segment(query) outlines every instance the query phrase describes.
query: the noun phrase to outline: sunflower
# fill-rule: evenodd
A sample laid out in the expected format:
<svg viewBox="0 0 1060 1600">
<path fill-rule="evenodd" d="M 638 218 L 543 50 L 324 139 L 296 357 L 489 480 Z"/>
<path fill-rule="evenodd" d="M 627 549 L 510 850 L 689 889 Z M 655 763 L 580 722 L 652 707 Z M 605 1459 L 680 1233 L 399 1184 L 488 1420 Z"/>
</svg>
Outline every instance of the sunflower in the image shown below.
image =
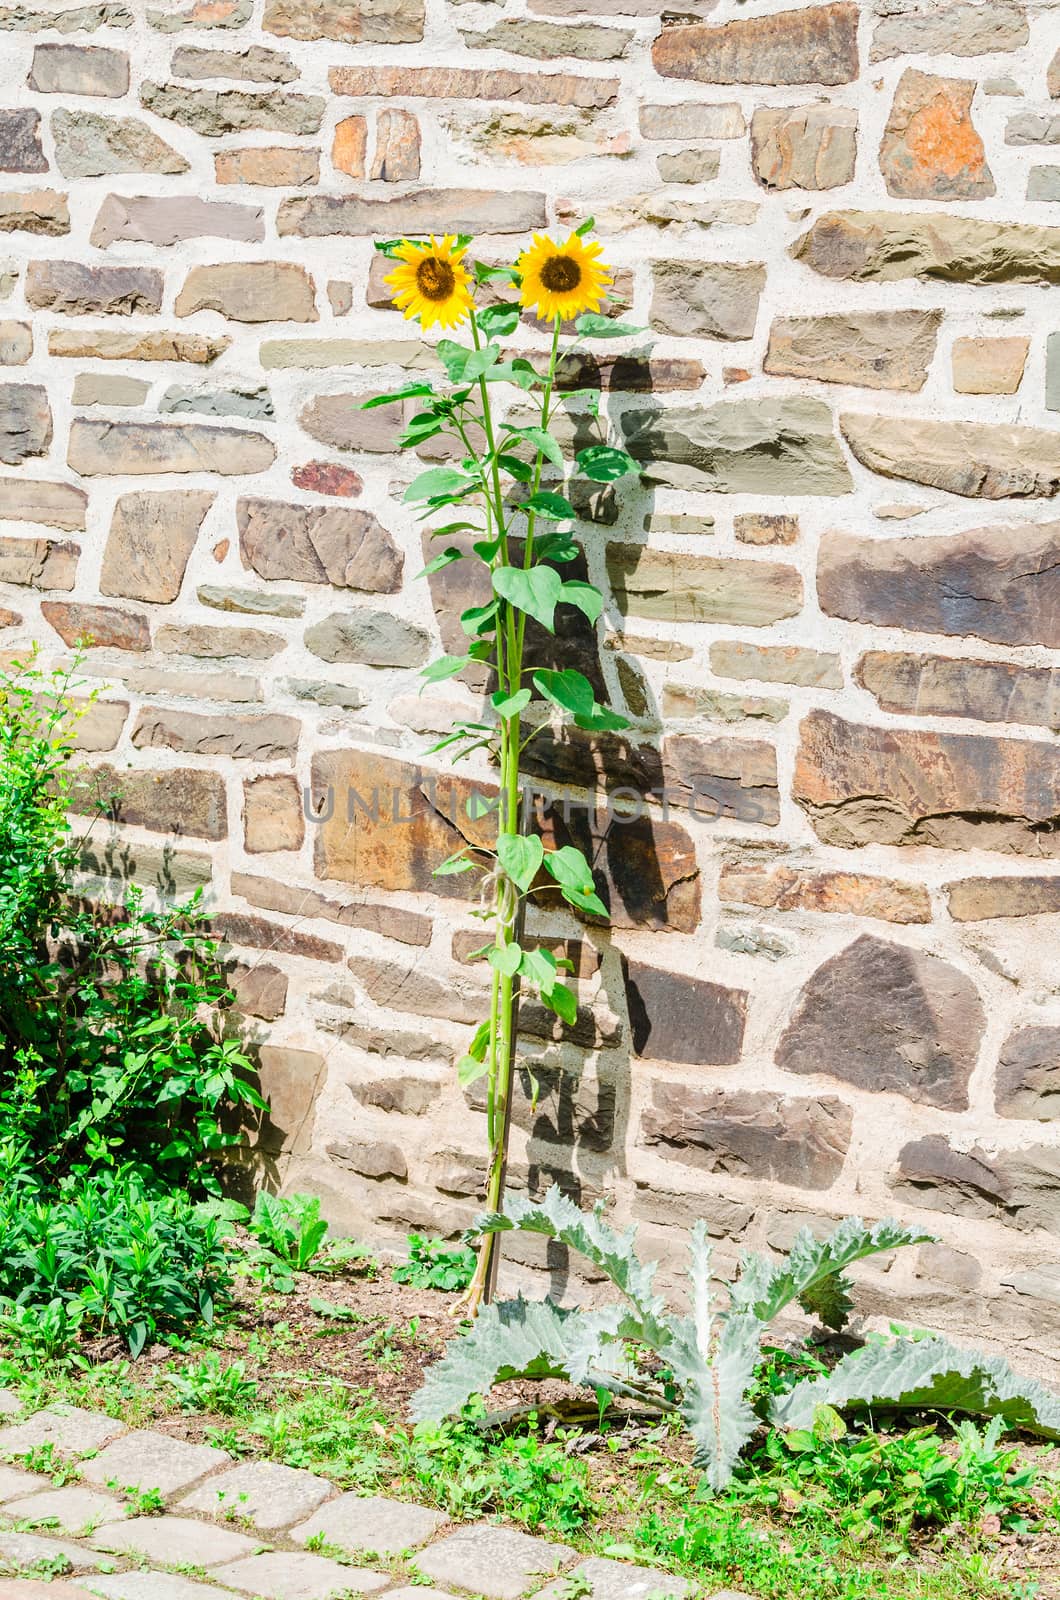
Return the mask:
<svg viewBox="0 0 1060 1600">
<path fill-rule="evenodd" d="M 424 329 L 437 324 L 444 328 L 452 328 L 464 320 L 471 308 L 468 273 L 461 264 L 465 249 L 455 247 L 456 235 L 446 235 L 440 242 L 432 235 L 428 243 L 402 242 L 395 252 L 402 264 L 383 280 L 394 290 L 393 302 L 408 318 L 418 317 Z"/>
<path fill-rule="evenodd" d="M 596 311 L 608 285 L 613 281 L 610 268 L 596 260 L 603 247 L 597 242 L 586 243 L 580 235 L 572 233 L 565 244 L 557 244 L 545 235 L 535 234 L 530 248 L 518 260 L 517 269 L 522 279 L 520 302 L 525 307 L 535 308 L 539 319 L 550 321 L 558 317 L 565 322 L 583 311 Z"/>
</svg>

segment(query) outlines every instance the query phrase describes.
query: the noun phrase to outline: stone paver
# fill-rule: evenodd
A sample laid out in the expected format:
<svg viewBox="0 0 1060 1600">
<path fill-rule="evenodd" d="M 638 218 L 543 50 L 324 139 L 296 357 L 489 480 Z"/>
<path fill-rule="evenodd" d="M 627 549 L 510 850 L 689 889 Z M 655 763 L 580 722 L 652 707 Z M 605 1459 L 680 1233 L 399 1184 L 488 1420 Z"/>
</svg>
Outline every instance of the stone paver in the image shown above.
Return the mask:
<svg viewBox="0 0 1060 1600">
<path fill-rule="evenodd" d="M 32 1580 L 7 1580 L 0 1578 L 0 1600 L 84 1600 L 84 1591 L 65 1583 L 48 1583 Z"/>
<path fill-rule="evenodd" d="M 25 1569 L 37 1563 L 61 1559 L 68 1562 L 69 1571 L 113 1570 L 114 1561 L 85 1549 L 82 1545 L 67 1541 L 24 1532 L 0 1531 L 0 1568 L 8 1567 L 16 1571 Z"/>
<path fill-rule="evenodd" d="M 583 1578 L 591 1586 L 584 1600 L 647 1600 L 648 1595 L 664 1600 L 682 1600 L 692 1589 L 691 1582 L 651 1567 L 635 1566 L 604 1558 L 592 1558 L 576 1566 L 571 1572 L 539 1592 L 535 1600 L 564 1600 L 565 1586 L 573 1579 Z"/>
<path fill-rule="evenodd" d="M 125 1436 L 102 1450 L 98 1456 L 84 1464 L 81 1474 L 86 1480 L 104 1486 L 112 1482 L 123 1488 L 157 1489 L 166 1495 L 189 1486 L 209 1473 L 229 1463 L 231 1458 L 226 1451 L 173 1438 L 153 1430 L 139 1430 Z"/>
<path fill-rule="evenodd" d="M 419 1554 L 415 1561 L 420 1571 L 444 1584 L 471 1590 L 495 1600 L 518 1600 L 537 1580 L 550 1577 L 577 1554 L 569 1547 L 551 1543 L 511 1529 L 482 1525 L 461 1529 Z"/>
<path fill-rule="evenodd" d="M 423 1507 L 379 1497 L 365 1497 L 347 1493 L 321 1507 L 309 1520 L 291 1530 L 291 1538 L 303 1544 L 313 1537 L 322 1535 L 326 1542 L 347 1552 L 365 1551 L 383 1555 L 397 1554 L 424 1544 L 449 1520 L 443 1513 Z"/>
<path fill-rule="evenodd" d="M 114 1522 L 128 1515 L 122 1502 L 97 1490 L 79 1487 L 67 1487 L 47 1490 L 6 1502 L 5 1511 L 20 1523 L 47 1525 L 69 1535 L 85 1534 L 103 1522 Z"/>
<path fill-rule="evenodd" d="M 98 1528 L 92 1539 L 95 1549 L 121 1553 L 134 1553 L 166 1566 L 194 1566 L 207 1568 L 236 1560 L 259 1549 L 261 1541 L 234 1530 L 193 1519 L 174 1516 L 136 1518 Z"/>
<path fill-rule="evenodd" d="M 0 1503 L 5 1501 L 46 1489 L 50 1486 L 50 1479 L 12 1467 L 0 1465 Z"/>
<path fill-rule="evenodd" d="M 307 1471 L 269 1462 L 254 1462 L 238 1466 L 207 1481 L 179 1502 L 181 1509 L 202 1511 L 225 1520 L 245 1519 L 259 1529 L 275 1530 L 306 1519 L 332 1492 L 332 1484 Z"/>
<path fill-rule="evenodd" d="M 464 1600 L 464 1597 L 459 1597 L 448 1591 L 421 1585 L 407 1585 L 396 1590 L 392 1590 L 387 1593 L 384 1600 Z"/>
<path fill-rule="evenodd" d="M 0 1418 L 19 1415 L 22 1411 L 22 1407 L 15 1394 L 8 1390 L 0 1389 Z"/>
<path fill-rule="evenodd" d="M 328 1600 L 334 1595 L 364 1593 L 385 1588 L 390 1581 L 388 1576 L 352 1567 L 307 1552 L 275 1552 L 248 1558 L 214 1570 L 211 1575 L 217 1582 L 264 1600 Z"/>
<path fill-rule="evenodd" d="M 4 1427 L 0 1436 L 0 1454 L 19 1455 L 49 1443 L 62 1453 L 81 1456 L 96 1452 L 127 1431 L 124 1424 L 102 1414 L 71 1407 L 57 1406 L 37 1413 L 23 1422 Z"/>
<path fill-rule="evenodd" d="M 84 1600 L 84 1589 L 107 1600 L 223 1600 L 223 1592 L 212 1586 L 175 1574 L 145 1571 L 121 1574 L 111 1577 L 93 1577 L 78 1579 L 81 1589 L 77 1600 Z"/>
</svg>

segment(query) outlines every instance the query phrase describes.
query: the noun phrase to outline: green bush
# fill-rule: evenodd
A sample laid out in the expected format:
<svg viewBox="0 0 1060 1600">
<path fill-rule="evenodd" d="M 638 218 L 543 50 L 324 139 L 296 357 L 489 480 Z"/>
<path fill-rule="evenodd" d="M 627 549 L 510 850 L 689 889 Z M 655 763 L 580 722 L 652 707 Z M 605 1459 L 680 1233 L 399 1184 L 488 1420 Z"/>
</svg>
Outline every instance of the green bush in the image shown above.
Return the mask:
<svg viewBox="0 0 1060 1600">
<path fill-rule="evenodd" d="M 251 1065 L 236 1039 L 223 1037 L 220 1009 L 232 1001 L 197 893 L 185 905 L 152 910 L 134 885 L 114 904 L 78 899 L 75 881 L 85 843 L 70 825 L 77 715 L 71 704 L 71 673 L 42 674 L 34 659 L 0 678 L 0 1145 L 12 1145 L 46 1179 L 135 1160 L 158 1181 L 216 1189 L 208 1157 L 239 1138 L 219 1127 L 219 1111 L 228 1102 L 264 1105 L 248 1078 Z"/>
<path fill-rule="evenodd" d="M 59 1354 L 82 1333 L 117 1333 L 136 1357 L 149 1341 L 212 1322 L 216 1306 L 226 1303 L 231 1280 L 222 1219 L 180 1194 L 160 1195 L 150 1192 L 135 1169 L 123 1168 L 66 1179 L 50 1194 L 23 1168 L 0 1174 L 0 1333 L 45 1357 Z"/>
<path fill-rule="evenodd" d="M 420 1289 L 435 1289 L 448 1292 L 466 1289 L 472 1281 L 476 1263 L 475 1252 L 466 1246 L 448 1247 L 443 1240 L 428 1238 L 417 1233 L 409 1233 L 408 1238 L 408 1260 L 393 1268 L 392 1275 L 394 1282 Z"/>
</svg>

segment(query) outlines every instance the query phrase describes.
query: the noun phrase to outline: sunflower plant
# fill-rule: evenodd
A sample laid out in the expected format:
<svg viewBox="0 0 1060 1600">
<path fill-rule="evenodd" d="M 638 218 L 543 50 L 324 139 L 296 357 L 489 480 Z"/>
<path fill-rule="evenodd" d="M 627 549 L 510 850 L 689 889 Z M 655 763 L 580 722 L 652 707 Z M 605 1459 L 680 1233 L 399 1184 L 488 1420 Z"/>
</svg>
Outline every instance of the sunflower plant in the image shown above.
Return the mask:
<svg viewBox="0 0 1060 1600">
<path fill-rule="evenodd" d="M 442 337 L 435 347 L 445 378 L 414 383 L 366 402 L 365 409 L 399 400 L 418 404 L 399 441 L 402 448 L 413 450 L 442 437 L 456 444 L 452 461 L 420 471 L 405 493 L 405 501 L 420 508 L 432 540 L 448 541 L 419 576 L 427 576 L 459 560 L 476 560 L 489 571 L 488 600 L 462 613 L 466 651 L 442 656 L 423 670 L 427 684 L 445 681 L 476 663 L 487 667 L 490 687 L 482 721 L 458 722 L 428 753 L 447 751 L 455 762 L 486 749 L 499 770 L 496 841 L 492 850 L 466 847 L 436 867 L 436 875 L 479 873 L 482 882 L 475 914 L 490 924 L 491 938 L 476 954 L 491 967 L 490 1009 L 457 1067 L 463 1087 L 485 1078 L 489 1151 L 486 1200 L 491 1211 L 500 1211 L 504 1198 L 520 988 L 527 986 L 566 1025 L 576 1021 L 576 994 L 564 979 L 572 964 L 524 940 L 525 906 L 540 894 L 555 891 L 576 911 L 607 920 L 588 859 L 572 845 L 547 850 L 521 803 L 520 761 L 529 742 L 556 720 L 590 732 L 623 729 L 628 721 L 597 701 L 593 685 L 577 669 L 550 669 L 527 659 L 527 619 L 555 634 L 557 606 L 572 604 L 594 625 L 603 611 L 603 596 L 591 583 L 563 578 L 563 568 L 581 553 L 571 530 L 576 511 L 555 485 L 568 466 L 554 427 L 558 360 L 583 340 L 619 337 L 642 331 L 600 313 L 614 281 L 588 220 L 562 243 L 538 234 L 512 266 L 490 265 L 471 258 L 469 236 L 381 242 L 375 246 L 396 264 L 386 279 L 396 306 L 426 331 L 463 329 L 464 341 Z M 578 476 L 607 484 L 640 470 L 620 445 L 597 443 L 575 453 Z M 464 1303 L 472 1316 L 493 1295 L 500 1235 L 483 1234 L 475 1273 Z M 552 330 L 546 361 L 503 351 L 499 342 L 514 333 L 526 311 Z M 598 390 L 574 390 L 588 402 L 591 414 L 598 415 Z M 547 462 L 549 488 L 541 486 Z"/>
</svg>

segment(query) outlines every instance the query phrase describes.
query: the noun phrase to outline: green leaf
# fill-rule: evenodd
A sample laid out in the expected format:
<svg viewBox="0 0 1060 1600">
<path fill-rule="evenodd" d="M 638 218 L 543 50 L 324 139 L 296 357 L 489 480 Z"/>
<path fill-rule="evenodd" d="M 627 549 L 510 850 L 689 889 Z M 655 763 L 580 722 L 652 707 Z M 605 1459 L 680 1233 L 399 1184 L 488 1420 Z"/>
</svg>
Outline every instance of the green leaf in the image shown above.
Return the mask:
<svg viewBox="0 0 1060 1600">
<path fill-rule="evenodd" d="M 575 580 L 563 581 L 560 599 L 564 603 L 573 605 L 583 613 L 593 625 L 597 622 L 603 611 L 603 596 L 593 584 Z"/>
<path fill-rule="evenodd" d="M 457 1073 L 458 1083 L 461 1088 L 466 1088 L 486 1075 L 488 1070 L 487 1065 L 470 1054 L 466 1054 L 457 1061 Z"/>
<path fill-rule="evenodd" d="M 519 504 L 517 509 L 550 520 L 560 521 L 573 520 L 576 516 L 575 510 L 567 499 L 560 495 L 547 491 L 538 491 Z"/>
<path fill-rule="evenodd" d="M 470 636 L 485 631 L 490 630 L 499 609 L 499 602 L 495 599 L 482 606 L 469 608 L 461 614 L 461 624 L 465 632 Z"/>
<path fill-rule="evenodd" d="M 458 875 L 474 869 L 475 863 L 468 859 L 466 853 L 462 851 L 448 858 L 433 870 L 432 876 L 441 876 Z"/>
<path fill-rule="evenodd" d="M 466 347 L 451 340 L 441 339 L 436 346 L 436 352 L 445 367 L 449 380 L 457 384 L 463 380 L 466 362 L 473 352 Z"/>
<path fill-rule="evenodd" d="M 549 632 L 554 632 L 554 613 L 564 585 L 558 574 L 547 565 L 525 569 L 513 567 L 498 567 L 493 572 L 492 577 L 494 592 L 517 609 L 533 617 Z"/>
<path fill-rule="evenodd" d="M 575 320 L 575 326 L 578 336 L 592 338 L 619 338 L 647 332 L 646 328 L 613 320 L 597 313 L 586 312 L 579 315 Z"/>
<path fill-rule="evenodd" d="M 494 344 L 489 344 L 481 349 L 475 350 L 468 354 L 462 370 L 461 377 L 462 381 L 469 381 L 480 378 L 488 369 L 496 364 L 500 355 L 499 347 Z"/>
<path fill-rule="evenodd" d="M 491 696 L 491 703 L 499 717 L 506 720 L 519 714 L 531 700 L 532 696 L 530 689 L 522 688 L 512 695 L 500 690 L 495 692 Z"/>
<path fill-rule="evenodd" d="M 576 235 L 580 237 L 584 237 L 592 231 L 595 225 L 595 218 L 591 216 L 586 219 L 574 230 Z"/>
<path fill-rule="evenodd" d="M 595 887 L 591 868 L 583 853 L 574 846 L 568 845 L 549 852 L 544 863 L 547 871 L 561 887 L 573 888 L 586 893 L 592 892 Z"/>
<path fill-rule="evenodd" d="M 430 561 L 416 576 L 417 580 L 431 575 L 443 569 L 454 562 L 464 558 L 465 552 L 456 547 L 451 546 Z"/>
<path fill-rule="evenodd" d="M 473 270 L 477 283 L 483 283 L 501 281 L 514 284 L 519 282 L 519 276 L 514 268 L 490 266 L 477 261 L 473 265 Z M 481 314 L 477 314 L 480 322 L 481 324 Z"/>
<path fill-rule="evenodd" d="M 920 1228 L 910 1227 L 888 1218 L 869 1228 L 857 1217 L 846 1218 L 826 1240 L 817 1239 L 808 1228 L 803 1228 L 796 1236 L 787 1259 L 777 1266 L 760 1256 L 748 1254 L 741 1258 L 740 1276 L 731 1289 L 734 1304 L 751 1310 L 763 1321 L 770 1320 L 793 1301 L 818 1292 L 824 1282 L 861 1259 L 908 1245 L 931 1241 L 934 1236 Z"/>
<path fill-rule="evenodd" d="M 558 965 L 554 956 L 549 951 L 541 949 L 524 950 L 520 970 L 521 975 L 542 989 L 552 988 L 556 984 Z"/>
<path fill-rule="evenodd" d="M 521 948 L 516 943 L 511 943 L 501 948 L 494 948 L 490 950 L 488 957 L 491 966 L 505 977 L 513 977 L 519 968 L 522 956 Z"/>
<path fill-rule="evenodd" d="M 360 409 L 368 410 L 409 398 L 416 398 L 433 396 L 434 392 L 431 384 L 422 382 L 408 385 L 398 390 L 379 395 L 361 403 Z"/>
<path fill-rule="evenodd" d="M 422 670 L 420 676 L 430 683 L 443 681 L 456 675 L 463 670 L 469 663 L 471 658 L 467 655 L 458 656 L 444 655 Z"/>
<path fill-rule="evenodd" d="M 563 563 L 575 560 L 580 553 L 580 547 L 568 530 L 552 530 L 537 537 L 535 541 L 535 556 L 537 560 Z"/>
<path fill-rule="evenodd" d="M 577 998 L 573 991 L 562 983 L 556 983 L 550 988 L 542 990 L 542 1000 L 566 1025 L 573 1025 L 577 1019 Z"/>
<path fill-rule="evenodd" d="M 501 834 L 497 841 L 497 854 L 501 867 L 523 893 L 528 891 L 540 868 L 545 854 L 541 838 L 537 835 Z"/>
<path fill-rule="evenodd" d="M 518 482 L 527 483 L 531 481 L 534 475 L 533 467 L 519 458 L 507 452 L 500 452 L 497 457 L 498 464 Z"/>
<path fill-rule="evenodd" d="M 530 444 L 544 457 L 562 470 L 564 464 L 564 456 L 558 443 L 548 431 L 540 427 L 532 426 L 515 427 L 508 425 L 504 430 L 509 436 L 518 437 Z"/>
<path fill-rule="evenodd" d="M 488 383 L 505 382 L 513 383 L 525 391 L 528 391 L 541 381 L 531 364 L 523 359 L 517 359 L 510 362 L 499 362 L 488 370 L 484 375 L 484 381 Z"/>
<path fill-rule="evenodd" d="M 477 486 L 476 481 L 459 469 L 447 466 L 437 466 L 419 474 L 408 487 L 403 498 L 405 502 L 425 501 L 461 493 Z"/>
<path fill-rule="evenodd" d="M 519 324 L 521 310 L 518 304 L 506 303 L 485 308 L 476 312 L 476 321 L 481 332 L 489 339 L 505 337 L 513 333 Z"/>
<path fill-rule="evenodd" d="M 578 453 L 576 460 L 579 471 L 592 480 L 599 482 L 611 482 L 627 475 L 639 474 L 642 468 L 625 450 L 607 445 L 593 445 Z"/>
<path fill-rule="evenodd" d="M 574 669 L 559 670 L 541 670 L 533 674 L 532 681 L 542 695 L 549 701 L 574 715 L 592 713 L 596 704 L 592 686 L 584 675 Z"/>
<path fill-rule="evenodd" d="M 574 721 L 576 726 L 587 731 L 621 731 L 631 726 L 628 718 L 608 708 L 595 703 L 591 713 L 582 713 L 575 716 Z"/>
</svg>

